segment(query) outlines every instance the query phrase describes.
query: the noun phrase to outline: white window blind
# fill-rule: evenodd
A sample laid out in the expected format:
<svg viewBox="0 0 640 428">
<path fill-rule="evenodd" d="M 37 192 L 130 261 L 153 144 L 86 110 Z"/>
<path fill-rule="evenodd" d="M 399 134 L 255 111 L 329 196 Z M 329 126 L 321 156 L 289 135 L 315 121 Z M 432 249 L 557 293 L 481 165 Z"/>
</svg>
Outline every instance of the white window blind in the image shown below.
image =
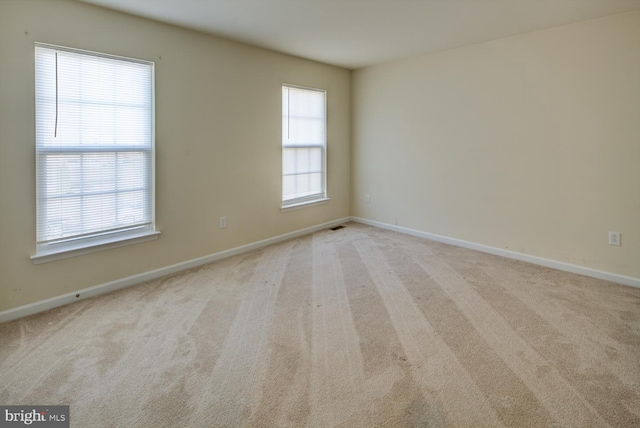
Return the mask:
<svg viewBox="0 0 640 428">
<path fill-rule="evenodd" d="M 312 202 L 326 198 L 326 91 L 285 85 L 282 89 L 283 122 L 282 127 L 282 161 L 283 165 L 282 194 L 283 206 L 294 205 L 306 202 Z"/>
<path fill-rule="evenodd" d="M 36 106 L 36 149 L 37 243 L 39 248 L 79 243 L 107 235 L 122 235 L 153 230 L 153 153 L 154 145 L 153 114 L 153 63 L 47 45 L 37 44 L 35 48 Z"/>
</svg>

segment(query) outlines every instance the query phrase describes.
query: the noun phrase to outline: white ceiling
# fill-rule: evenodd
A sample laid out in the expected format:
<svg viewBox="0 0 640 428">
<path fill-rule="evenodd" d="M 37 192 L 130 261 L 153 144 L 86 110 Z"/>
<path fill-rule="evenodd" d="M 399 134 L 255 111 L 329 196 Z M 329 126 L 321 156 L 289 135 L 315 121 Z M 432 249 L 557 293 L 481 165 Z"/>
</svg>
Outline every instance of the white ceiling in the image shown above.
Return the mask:
<svg viewBox="0 0 640 428">
<path fill-rule="evenodd" d="M 80 0 L 86 2 L 177 25 L 297 56 L 353 69 L 415 55 L 453 48 L 614 14 L 640 8 L 640 0 Z"/>
</svg>

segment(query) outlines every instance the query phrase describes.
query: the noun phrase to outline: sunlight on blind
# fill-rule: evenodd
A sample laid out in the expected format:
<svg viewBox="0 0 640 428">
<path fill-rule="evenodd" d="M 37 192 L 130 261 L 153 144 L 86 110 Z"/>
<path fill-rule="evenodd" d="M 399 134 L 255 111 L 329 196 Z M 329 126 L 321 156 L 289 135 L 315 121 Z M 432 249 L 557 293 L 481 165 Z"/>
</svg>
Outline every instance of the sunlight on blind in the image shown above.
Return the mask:
<svg viewBox="0 0 640 428">
<path fill-rule="evenodd" d="M 153 78 L 153 64 L 41 45 L 35 46 L 36 95 L 37 244 L 52 243 L 150 225 L 152 220 Z"/>
</svg>

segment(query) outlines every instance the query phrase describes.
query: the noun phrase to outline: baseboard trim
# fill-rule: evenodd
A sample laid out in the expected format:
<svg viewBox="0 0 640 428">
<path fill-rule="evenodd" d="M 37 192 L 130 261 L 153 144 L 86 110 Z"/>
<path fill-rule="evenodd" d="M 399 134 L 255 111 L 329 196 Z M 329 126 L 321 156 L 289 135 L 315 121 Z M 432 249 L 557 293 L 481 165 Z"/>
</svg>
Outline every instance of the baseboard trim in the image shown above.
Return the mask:
<svg viewBox="0 0 640 428">
<path fill-rule="evenodd" d="M 259 241 L 183 262 L 102 284 L 65 294 L 0 312 L 0 323 L 11 321 L 72 303 L 76 301 L 100 295 L 186 270 L 224 259 L 271 245 L 276 243 L 303 236 L 348 222 L 351 218 L 345 217 L 339 219 L 302 229 Z"/>
<path fill-rule="evenodd" d="M 640 278 L 636 278 L 562 262 L 489 246 L 412 229 L 358 217 L 351 216 L 350 220 L 356 222 L 402 233 L 456 246 L 530 263 L 559 270 L 578 274 L 633 287 L 640 288 Z"/>
</svg>

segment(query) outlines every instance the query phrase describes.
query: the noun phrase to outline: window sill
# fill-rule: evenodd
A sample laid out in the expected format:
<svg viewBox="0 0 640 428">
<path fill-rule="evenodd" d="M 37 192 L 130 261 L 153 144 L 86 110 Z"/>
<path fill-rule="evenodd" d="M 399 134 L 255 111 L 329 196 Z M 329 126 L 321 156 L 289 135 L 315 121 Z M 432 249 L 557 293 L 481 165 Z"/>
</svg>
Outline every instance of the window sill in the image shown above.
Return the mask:
<svg viewBox="0 0 640 428">
<path fill-rule="evenodd" d="M 328 198 L 316 199 L 314 200 L 301 202 L 289 205 L 281 206 L 281 212 L 285 212 L 303 208 L 315 205 L 323 204 L 329 202 L 330 198 L 326 197 Z"/>
<path fill-rule="evenodd" d="M 96 239 L 89 242 L 84 242 L 62 247 L 42 249 L 30 257 L 34 264 L 40 264 L 87 254 L 114 248 L 140 243 L 157 239 L 160 234 L 160 231 L 144 231 L 133 234 L 105 237 Z"/>
</svg>

